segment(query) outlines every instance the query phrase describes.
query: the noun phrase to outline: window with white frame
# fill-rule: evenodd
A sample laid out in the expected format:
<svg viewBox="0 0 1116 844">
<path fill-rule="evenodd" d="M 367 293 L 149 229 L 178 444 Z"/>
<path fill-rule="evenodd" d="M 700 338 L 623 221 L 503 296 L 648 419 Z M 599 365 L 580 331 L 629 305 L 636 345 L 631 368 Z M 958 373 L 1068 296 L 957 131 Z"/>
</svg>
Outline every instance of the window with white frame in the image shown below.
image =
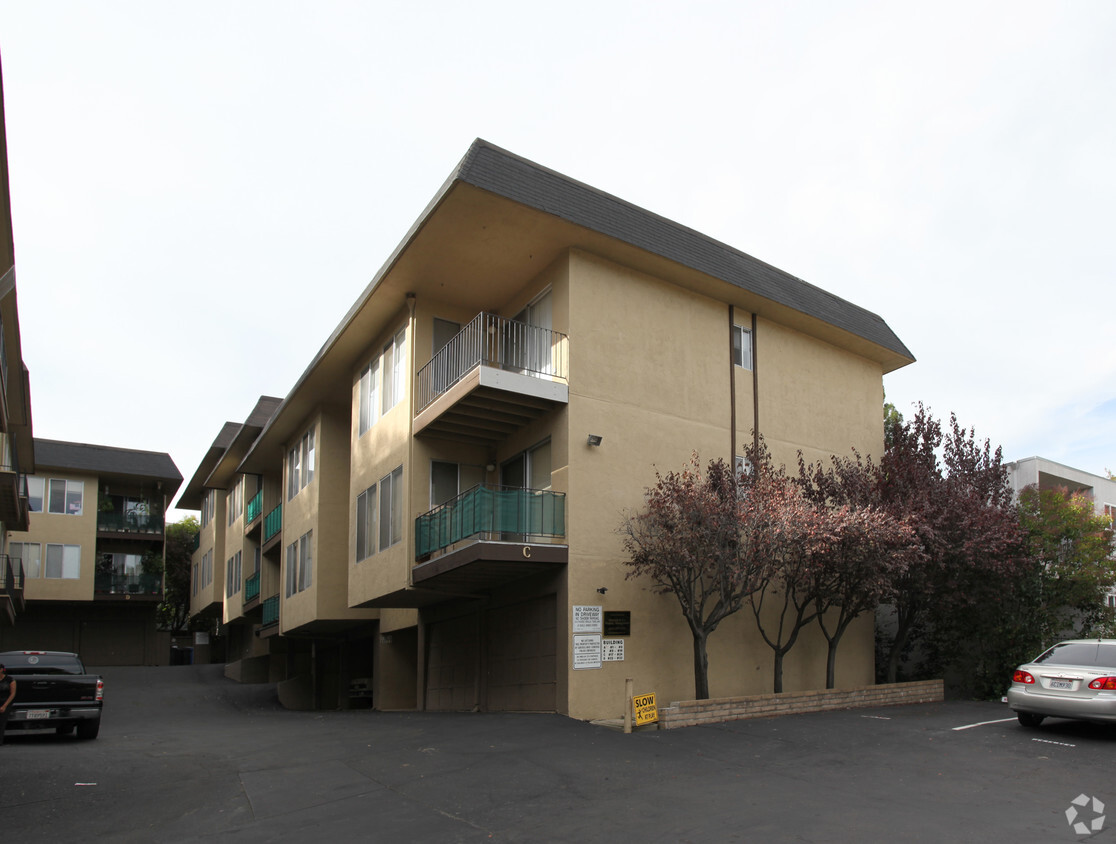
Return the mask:
<svg viewBox="0 0 1116 844">
<path fill-rule="evenodd" d="M 382 356 L 382 414 L 394 407 L 402 398 L 404 380 L 403 376 L 406 359 L 404 342 L 405 338 L 405 329 L 400 329 L 391 341 L 384 348 Z"/>
<path fill-rule="evenodd" d="M 374 484 L 357 496 L 355 517 L 356 525 L 356 561 L 360 562 L 375 553 L 376 543 L 377 486 Z"/>
<path fill-rule="evenodd" d="M 242 551 L 238 551 L 227 561 L 226 584 L 226 596 L 231 596 L 240 592 L 241 586 L 242 564 Z"/>
<path fill-rule="evenodd" d="M 26 578 L 39 578 L 41 574 L 41 543 L 28 543 L 10 542 L 9 547 L 9 553 L 11 557 L 19 558 L 22 562 L 23 571 Z"/>
<path fill-rule="evenodd" d="M 213 494 L 213 490 L 206 490 L 203 495 L 200 517 L 200 527 L 205 528 L 211 519 L 210 506 Z"/>
<path fill-rule="evenodd" d="M 82 515 L 83 509 L 83 481 L 78 481 L 52 478 L 49 482 L 48 511 L 53 514 Z"/>
<path fill-rule="evenodd" d="M 192 595 L 197 596 L 199 585 L 199 571 L 200 567 L 198 562 L 194 562 L 192 568 Z"/>
<path fill-rule="evenodd" d="M 748 370 L 753 369 L 752 358 L 752 331 L 744 326 L 733 325 L 733 356 L 734 364 Z"/>
<path fill-rule="evenodd" d="M 366 366 L 361 375 L 359 386 L 359 419 L 358 436 L 362 435 L 370 429 L 378 417 L 379 405 L 379 384 L 380 360 L 377 356 Z"/>
<path fill-rule="evenodd" d="M 314 477 L 316 453 L 315 438 L 315 430 L 313 426 L 290 450 L 288 456 L 288 501 L 296 495 L 312 481 Z"/>
<path fill-rule="evenodd" d="M 44 576 L 49 579 L 80 579 L 81 546 L 48 543 L 46 547 L 46 556 L 44 568 Z"/>
<path fill-rule="evenodd" d="M 29 508 L 30 512 L 43 512 L 45 492 L 45 478 L 31 476 L 27 478 L 27 484 L 29 500 Z"/>
<path fill-rule="evenodd" d="M 403 466 L 399 466 L 392 473 L 379 480 L 379 549 L 383 550 L 402 540 L 403 511 L 404 507 L 402 481 Z"/>
<path fill-rule="evenodd" d="M 298 540 L 287 545 L 286 596 L 289 597 L 312 586 L 312 531 L 302 535 Z"/>
</svg>

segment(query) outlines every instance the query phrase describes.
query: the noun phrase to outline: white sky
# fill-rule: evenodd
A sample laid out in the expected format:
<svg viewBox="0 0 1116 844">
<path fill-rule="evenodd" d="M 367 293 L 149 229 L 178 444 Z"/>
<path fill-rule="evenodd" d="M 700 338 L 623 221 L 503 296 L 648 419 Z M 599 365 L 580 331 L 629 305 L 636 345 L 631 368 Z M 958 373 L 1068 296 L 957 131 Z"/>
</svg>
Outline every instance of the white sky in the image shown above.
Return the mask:
<svg viewBox="0 0 1116 844">
<path fill-rule="evenodd" d="M 243 421 L 261 394 L 283 397 L 477 136 L 730 244 L 883 316 L 919 361 L 884 378 L 888 397 L 907 415 L 920 399 L 943 419 L 952 411 L 1013 459 L 1039 455 L 1097 474 L 1116 467 L 1116 344 L 1112 343 L 1116 164 L 1116 10 L 1115 2 L 763 2 L 368 2 L 40 2 L 0 0 L 0 34 L 23 352 L 31 373 L 35 435 L 47 438 L 167 451 L 188 479 L 225 420 Z"/>
</svg>

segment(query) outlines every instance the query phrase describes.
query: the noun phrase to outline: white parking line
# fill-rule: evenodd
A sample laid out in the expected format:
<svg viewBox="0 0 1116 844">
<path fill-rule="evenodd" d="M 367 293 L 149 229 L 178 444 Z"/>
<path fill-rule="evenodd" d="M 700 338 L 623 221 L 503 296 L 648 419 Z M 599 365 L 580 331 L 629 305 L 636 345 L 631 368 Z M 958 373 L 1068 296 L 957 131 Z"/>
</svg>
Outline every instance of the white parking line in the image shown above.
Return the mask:
<svg viewBox="0 0 1116 844">
<path fill-rule="evenodd" d="M 1036 738 L 1030 739 L 1035 742 L 1045 743 L 1050 744 L 1067 747 L 1076 747 L 1076 745 L 1068 743 L 1049 740 Z"/>
<path fill-rule="evenodd" d="M 1014 717 L 980 722 L 952 728 L 955 731 L 960 731 L 970 729 L 976 727 L 1013 721 L 1018 720 Z"/>
</svg>

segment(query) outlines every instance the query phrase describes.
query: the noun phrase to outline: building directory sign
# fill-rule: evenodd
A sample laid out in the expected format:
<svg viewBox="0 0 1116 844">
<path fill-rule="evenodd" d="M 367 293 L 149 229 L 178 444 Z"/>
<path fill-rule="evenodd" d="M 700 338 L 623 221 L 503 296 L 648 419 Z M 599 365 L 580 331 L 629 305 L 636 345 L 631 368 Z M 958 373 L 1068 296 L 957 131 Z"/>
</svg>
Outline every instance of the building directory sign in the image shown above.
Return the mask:
<svg viewBox="0 0 1116 844">
<path fill-rule="evenodd" d="M 608 638 L 602 640 L 602 657 L 603 661 L 624 661 L 624 639 L 620 638 Z"/>
</svg>

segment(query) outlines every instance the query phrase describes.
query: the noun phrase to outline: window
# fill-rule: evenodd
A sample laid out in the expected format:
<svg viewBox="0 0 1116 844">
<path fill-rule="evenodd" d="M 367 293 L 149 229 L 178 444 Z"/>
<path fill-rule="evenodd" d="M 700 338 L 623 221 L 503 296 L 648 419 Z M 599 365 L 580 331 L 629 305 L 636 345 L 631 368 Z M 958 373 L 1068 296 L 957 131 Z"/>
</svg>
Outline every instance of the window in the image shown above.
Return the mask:
<svg viewBox="0 0 1116 844">
<path fill-rule="evenodd" d="M 37 578 L 41 576 L 41 545 L 37 543 L 23 543 L 13 542 L 9 544 L 9 555 L 21 560 L 24 573 L 26 578 Z"/>
<path fill-rule="evenodd" d="M 391 341 L 384 348 L 382 356 L 382 414 L 393 408 L 401 399 L 403 391 L 403 374 L 405 363 L 405 329 L 400 329 Z"/>
<path fill-rule="evenodd" d="M 49 488 L 48 508 L 50 513 L 82 516 L 83 504 L 83 482 L 60 479 L 50 479 Z"/>
<path fill-rule="evenodd" d="M 199 583 L 199 562 L 194 562 L 192 569 L 192 594 L 196 596 L 198 591 Z"/>
<path fill-rule="evenodd" d="M 313 480 L 315 467 L 315 429 L 311 428 L 290 451 L 288 457 L 288 501 L 296 495 Z"/>
<path fill-rule="evenodd" d="M 377 488 L 375 484 L 358 495 L 356 505 L 356 561 L 359 562 L 369 557 L 375 552 Z"/>
<path fill-rule="evenodd" d="M 212 566 L 214 550 L 210 549 L 203 557 L 201 563 L 201 587 L 204 588 L 208 586 L 212 583 L 213 573 Z"/>
<path fill-rule="evenodd" d="M 80 575 L 80 557 L 81 547 L 77 545 L 47 544 L 45 567 L 45 577 L 51 579 L 78 579 Z"/>
<path fill-rule="evenodd" d="M 226 596 L 231 596 L 240 592 L 242 575 L 242 551 L 238 551 L 234 556 L 230 557 L 227 564 L 226 581 Z"/>
<path fill-rule="evenodd" d="M 287 546 L 286 589 L 286 596 L 289 597 L 308 588 L 312 583 L 312 531 L 305 533 L 298 541 L 292 543 Z"/>
<path fill-rule="evenodd" d="M 737 325 L 733 325 L 733 356 L 734 364 L 748 370 L 753 369 L 752 358 L 752 332 L 747 328 Z"/>
<path fill-rule="evenodd" d="M 235 483 L 235 486 L 226 494 L 227 510 L 227 524 L 231 526 L 239 519 L 243 511 L 243 477 Z"/>
<path fill-rule="evenodd" d="M 479 466 L 431 460 L 430 508 L 434 508 L 455 498 L 463 492 L 484 482 L 483 467 Z"/>
<path fill-rule="evenodd" d="M 1106 606 L 1109 608 L 1116 608 L 1116 593 L 1108 593 L 1106 596 Z"/>
<path fill-rule="evenodd" d="M 751 462 L 748 458 L 738 455 L 734 459 L 734 472 L 738 480 L 743 476 L 746 477 L 752 475 L 753 467 Z"/>
<path fill-rule="evenodd" d="M 44 499 L 45 483 L 43 478 L 31 476 L 27 478 L 27 482 L 30 512 L 42 512 Z"/>
<path fill-rule="evenodd" d="M 361 374 L 359 389 L 360 406 L 359 411 L 359 425 L 358 436 L 364 434 L 376 422 L 378 406 L 379 357 L 371 361 Z"/>
<path fill-rule="evenodd" d="M 402 537 L 403 511 L 402 465 L 380 480 L 379 520 L 379 549 L 383 550 L 398 542 Z"/>
</svg>

